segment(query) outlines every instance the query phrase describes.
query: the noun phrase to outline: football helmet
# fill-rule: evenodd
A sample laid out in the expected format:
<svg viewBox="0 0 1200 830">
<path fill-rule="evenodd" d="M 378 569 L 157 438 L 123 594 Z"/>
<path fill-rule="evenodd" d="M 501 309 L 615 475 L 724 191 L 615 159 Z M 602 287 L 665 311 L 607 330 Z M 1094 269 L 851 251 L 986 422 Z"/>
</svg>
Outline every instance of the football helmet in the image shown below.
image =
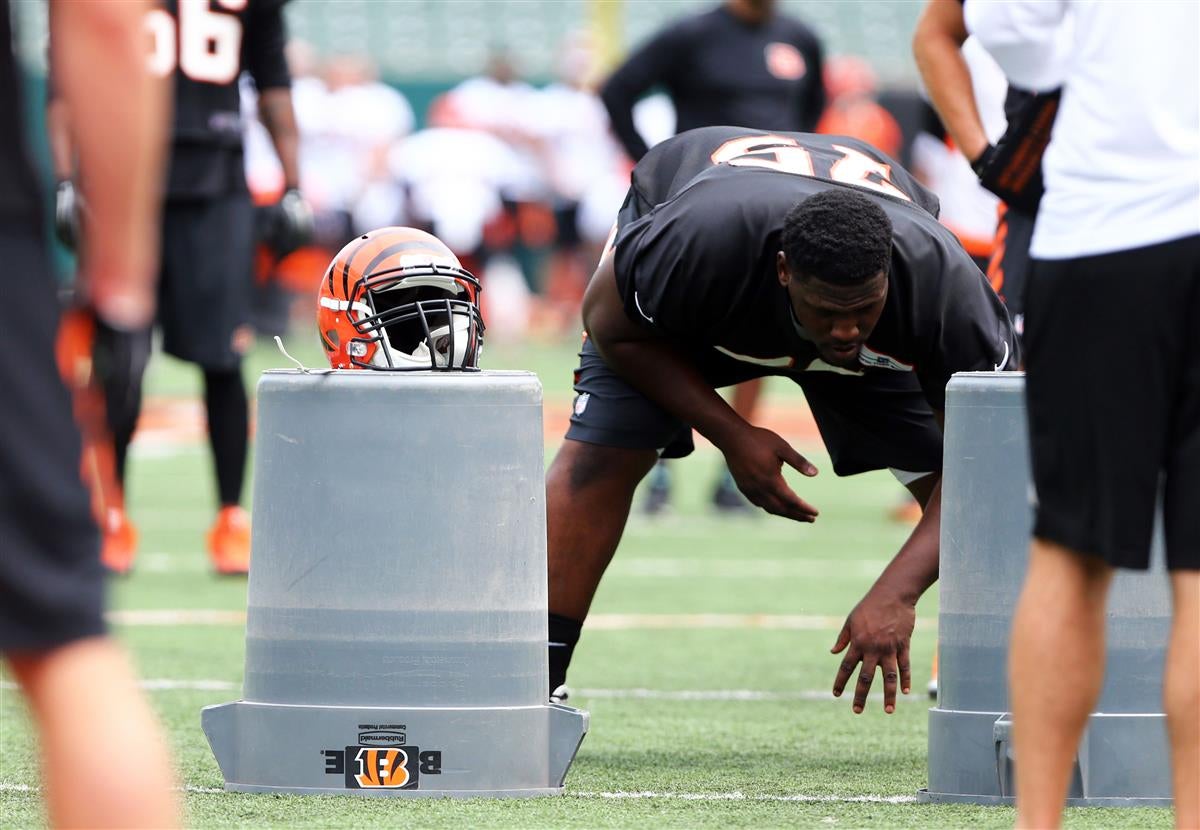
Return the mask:
<svg viewBox="0 0 1200 830">
<path fill-rule="evenodd" d="M 407 227 L 386 227 L 365 233 L 351 241 L 335 256 L 321 280 L 318 298 L 318 332 L 331 366 L 336 369 L 369 369 L 391 371 L 437 370 L 477 371 L 485 327 L 479 309 L 480 282 L 466 270 L 448 247 L 431 234 Z"/>
</svg>

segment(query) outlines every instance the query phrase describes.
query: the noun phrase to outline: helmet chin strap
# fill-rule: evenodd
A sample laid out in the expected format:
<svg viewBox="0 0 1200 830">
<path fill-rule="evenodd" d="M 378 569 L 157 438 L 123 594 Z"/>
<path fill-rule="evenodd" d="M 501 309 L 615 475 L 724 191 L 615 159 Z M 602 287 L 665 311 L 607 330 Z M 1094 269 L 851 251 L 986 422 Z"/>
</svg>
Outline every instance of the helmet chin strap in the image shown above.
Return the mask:
<svg viewBox="0 0 1200 830">
<path fill-rule="evenodd" d="M 313 374 L 317 375 L 330 373 L 335 371 L 331 368 L 310 369 L 303 364 L 286 350 L 280 336 L 276 335 L 273 338 L 281 354 L 295 365 L 299 371 L 305 374 Z"/>
</svg>

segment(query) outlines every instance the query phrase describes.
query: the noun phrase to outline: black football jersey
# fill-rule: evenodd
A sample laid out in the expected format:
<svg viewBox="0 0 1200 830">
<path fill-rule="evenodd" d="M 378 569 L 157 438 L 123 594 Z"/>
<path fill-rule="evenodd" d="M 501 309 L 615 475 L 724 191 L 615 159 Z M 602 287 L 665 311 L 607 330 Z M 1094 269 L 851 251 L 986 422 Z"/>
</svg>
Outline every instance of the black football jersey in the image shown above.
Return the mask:
<svg viewBox="0 0 1200 830">
<path fill-rule="evenodd" d="M 618 219 L 614 264 L 618 286 L 628 316 L 668 335 L 701 356 L 712 351 L 783 374 L 807 371 L 847 371 L 825 363 L 794 317 L 786 291 L 778 282 L 775 263 L 785 215 L 798 201 L 829 188 L 854 187 L 878 201 L 893 223 L 893 250 L 885 309 L 860 354 L 861 372 L 914 372 L 931 406 L 943 409 L 945 386 L 953 372 L 1015 368 L 1018 364 L 1017 345 L 1009 317 L 985 278 L 953 234 L 937 221 L 937 199 L 899 165 L 866 143 L 845 137 L 757 131 L 723 127 L 690 131 L 655 147 L 634 170 L 632 186 Z"/>
<path fill-rule="evenodd" d="M 742 20 L 722 5 L 714 9 L 673 22 L 636 49 L 606 82 L 600 94 L 609 110 L 614 131 L 633 160 L 640 160 L 648 150 L 632 119 L 633 103 L 650 89 L 658 86 L 668 93 L 676 110 L 676 131 L 681 133 L 698 127 L 737 124 L 772 130 L 814 130 L 825 107 L 822 48 L 818 37 L 800 21 L 781 13 L 771 13 L 765 21 L 755 24 Z"/>
<path fill-rule="evenodd" d="M 174 77 L 174 120 L 167 193 L 169 199 L 208 198 L 245 188 L 242 153 L 243 129 L 238 82 L 243 71 L 249 72 L 259 90 L 290 85 L 290 78 L 285 60 L 286 30 L 282 14 L 283 0 L 163 0 L 160 7 L 150 12 L 147 27 L 152 35 L 150 59 L 151 70 Z"/>
<path fill-rule="evenodd" d="M 0 220 L 7 224 L 17 221 L 27 224 L 36 221 L 40 208 L 38 185 L 25 148 L 25 121 L 20 90 L 20 76 L 13 51 L 14 38 L 10 20 L 9 0 L 0 0 L 0 124 L 5 125 L 0 131 Z"/>
</svg>

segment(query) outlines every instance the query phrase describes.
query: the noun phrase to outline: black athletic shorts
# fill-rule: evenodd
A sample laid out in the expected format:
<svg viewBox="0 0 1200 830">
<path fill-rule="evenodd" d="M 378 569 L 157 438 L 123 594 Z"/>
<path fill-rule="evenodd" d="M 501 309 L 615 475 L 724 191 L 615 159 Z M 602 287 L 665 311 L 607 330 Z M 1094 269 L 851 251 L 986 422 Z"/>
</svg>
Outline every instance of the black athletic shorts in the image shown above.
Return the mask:
<svg viewBox="0 0 1200 830">
<path fill-rule="evenodd" d="M 884 468 L 910 473 L 928 473 L 942 470 L 942 433 L 914 374 L 879 369 L 856 376 L 827 372 L 798 372 L 785 375 L 801 385 L 837 475 L 843 476 Z M 681 458 L 694 451 L 692 428 L 639 393 L 606 364 L 589 339 L 585 339 L 574 381 L 576 396 L 566 438 L 592 444 L 625 448 L 658 450 L 662 458 Z M 712 349 L 692 356 L 703 377 L 716 388 L 732 385 L 754 378 L 779 373 L 729 358 Z"/>
<path fill-rule="evenodd" d="M 103 632 L 104 577 L 99 555 L 99 533 L 92 517 L 89 494 L 81 477 L 81 440 L 73 417 L 71 397 L 60 377 L 54 354 L 59 312 L 53 277 L 46 259 L 42 235 L 32 227 L 18 233 L 11 225 L 0 229 L 0 254 L 6 267 L 0 275 L 5 301 L 0 308 L 0 327 L 6 346 L 0 350 L 0 386 L 5 392 L 0 411 L 0 652 L 43 651 Z"/>
<path fill-rule="evenodd" d="M 1024 332 L 1024 297 L 1030 265 L 1029 249 L 1036 217 L 1018 210 L 1006 209 L 1001 214 L 995 239 L 996 245 L 986 269 L 986 273 L 993 288 L 1004 303 L 1013 321 L 1014 328 L 1019 337 Z"/>
<path fill-rule="evenodd" d="M 250 196 L 244 190 L 213 199 L 168 202 L 164 211 L 158 320 L 163 334 L 163 348 L 167 353 L 210 370 L 236 369 L 251 340 L 250 320 L 253 292 L 254 214 Z"/>
<path fill-rule="evenodd" d="M 1162 490 L 1168 568 L 1200 569 L 1200 235 L 1143 248 L 1069 260 L 1034 260 L 1026 296 L 1026 389 L 1034 483 L 1038 500 L 1034 536 L 1102 558 L 1115 567 L 1147 569 L 1157 495 Z"/>
</svg>

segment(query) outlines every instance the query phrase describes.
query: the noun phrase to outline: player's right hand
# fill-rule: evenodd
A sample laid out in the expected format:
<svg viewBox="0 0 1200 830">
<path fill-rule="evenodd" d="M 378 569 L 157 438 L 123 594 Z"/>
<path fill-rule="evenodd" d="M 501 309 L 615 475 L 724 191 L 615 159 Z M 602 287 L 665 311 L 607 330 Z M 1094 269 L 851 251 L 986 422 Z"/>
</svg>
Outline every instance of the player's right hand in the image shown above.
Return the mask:
<svg viewBox="0 0 1200 830">
<path fill-rule="evenodd" d="M 769 430 L 748 425 L 733 440 L 722 447 L 729 470 L 743 495 L 753 504 L 772 514 L 803 522 L 814 522 L 818 514 L 817 509 L 798 497 L 782 477 L 782 465 L 786 463 L 804 475 L 815 476 L 818 470 L 777 434 Z"/>
<path fill-rule="evenodd" d="M 54 225 L 56 237 L 69 250 L 76 251 L 81 235 L 81 215 L 83 206 L 82 199 L 71 180 L 65 179 L 57 184 L 55 194 Z"/>
</svg>

